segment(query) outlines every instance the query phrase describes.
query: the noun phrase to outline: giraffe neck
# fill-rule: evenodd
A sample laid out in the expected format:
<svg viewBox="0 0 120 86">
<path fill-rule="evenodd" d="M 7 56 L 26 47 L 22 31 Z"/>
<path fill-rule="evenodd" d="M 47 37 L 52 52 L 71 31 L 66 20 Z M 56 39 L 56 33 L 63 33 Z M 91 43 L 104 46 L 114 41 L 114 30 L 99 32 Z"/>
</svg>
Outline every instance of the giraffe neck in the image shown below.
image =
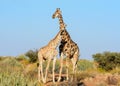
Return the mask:
<svg viewBox="0 0 120 86">
<path fill-rule="evenodd" d="M 54 37 L 56 38 L 54 38 L 50 41 L 48 45 L 51 47 L 49 48 L 57 48 L 57 47 L 59 44 L 61 40 L 61 36 L 60 35 L 61 31 L 59 31 L 57 35 Z"/>
<path fill-rule="evenodd" d="M 72 41 L 71 37 L 70 36 L 66 29 L 64 30 L 63 30 L 61 34 L 61 38 L 62 42 L 68 42 Z"/>
<path fill-rule="evenodd" d="M 60 13 L 58 18 L 59 20 L 60 29 L 64 28 L 65 30 L 64 26 L 65 28 L 65 22 L 64 24 L 63 18 L 61 14 Z"/>
</svg>

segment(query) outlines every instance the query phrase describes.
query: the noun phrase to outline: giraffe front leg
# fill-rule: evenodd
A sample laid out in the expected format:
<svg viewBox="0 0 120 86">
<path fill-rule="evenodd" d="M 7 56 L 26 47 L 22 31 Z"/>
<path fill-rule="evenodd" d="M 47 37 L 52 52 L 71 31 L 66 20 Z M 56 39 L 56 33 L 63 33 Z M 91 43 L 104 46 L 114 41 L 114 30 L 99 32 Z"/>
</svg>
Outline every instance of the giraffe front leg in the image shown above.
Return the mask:
<svg viewBox="0 0 120 86">
<path fill-rule="evenodd" d="M 40 60 L 40 65 L 39 63 L 40 67 L 40 73 L 43 83 L 44 81 L 43 70 L 43 65 L 42 67 L 43 62 L 44 61 Z"/>
<path fill-rule="evenodd" d="M 43 72 L 42 63 L 43 62 L 42 55 L 40 54 L 38 54 L 39 65 L 38 66 L 38 81 L 41 82 L 41 80 L 44 81 L 43 78 L 44 80 L 43 76 Z"/>
<path fill-rule="evenodd" d="M 61 76 L 63 65 L 63 53 L 61 53 L 60 62 L 60 69 L 59 73 L 58 82 L 61 80 Z"/>
<path fill-rule="evenodd" d="M 55 84 L 55 67 L 56 61 L 56 57 L 54 57 L 53 62 L 53 72 L 52 70 L 53 74 L 53 81 Z"/>
<path fill-rule="evenodd" d="M 51 60 L 52 59 L 49 59 L 47 65 L 45 75 L 44 83 L 46 83 L 47 79 L 47 78 L 49 67 Z"/>
</svg>

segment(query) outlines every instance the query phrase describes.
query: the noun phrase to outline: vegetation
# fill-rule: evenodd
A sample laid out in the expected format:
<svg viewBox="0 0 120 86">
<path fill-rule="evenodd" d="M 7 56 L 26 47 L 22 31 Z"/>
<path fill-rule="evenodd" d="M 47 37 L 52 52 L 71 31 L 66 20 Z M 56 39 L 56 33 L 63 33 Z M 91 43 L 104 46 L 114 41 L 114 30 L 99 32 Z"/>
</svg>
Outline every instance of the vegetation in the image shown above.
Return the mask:
<svg viewBox="0 0 120 86">
<path fill-rule="evenodd" d="M 28 73 L 25 73 L 25 65 L 21 64 L 20 62 L 15 59 L 17 58 L 11 57 L 3 57 L 1 61 L 0 59 L 0 86 L 36 86 L 37 83 L 35 82 L 37 81 L 36 78 L 36 77 L 29 75 L 31 74 L 25 75 Z M 32 77 L 34 78 L 31 78 Z"/>
<path fill-rule="evenodd" d="M 98 64 L 98 67 L 103 69 L 107 71 L 113 70 L 114 69 L 118 67 L 120 67 L 120 53 L 112 52 L 106 52 L 102 53 L 98 53 L 94 55 L 93 54 L 94 62 L 95 60 Z"/>
<path fill-rule="evenodd" d="M 89 69 L 93 69 L 93 62 L 92 62 L 88 60 L 79 60 L 77 64 L 78 66 L 78 70 L 80 71 L 84 71 Z"/>
<path fill-rule="evenodd" d="M 95 86 L 107 86 L 107 84 L 111 85 L 115 85 L 114 84 L 119 86 L 120 85 L 120 53 L 110 52 L 105 52 L 103 53 L 98 53 L 93 55 L 94 61 L 84 60 L 81 59 L 79 60 L 77 65 L 78 65 L 76 74 L 74 75 L 72 72 L 72 65 L 70 62 L 69 69 L 70 72 L 69 73 L 70 81 L 71 85 L 73 81 L 77 81 L 78 82 L 81 83 L 81 81 L 93 81 L 98 79 L 98 81 L 105 81 L 104 82 L 100 82 Z M 37 80 L 37 50 L 33 51 L 34 50 L 31 50 L 26 53 L 22 55 L 20 55 L 16 57 L 9 57 L 11 56 L 5 57 L 0 56 L 0 86 L 44 86 L 43 83 L 38 83 Z M 57 59 L 55 67 L 55 73 L 59 74 L 60 63 L 59 59 Z M 52 65 L 53 67 L 52 60 L 50 64 L 49 70 L 48 72 L 52 74 Z M 64 58 L 64 60 L 63 73 L 66 73 L 65 60 Z M 43 66 L 44 72 L 46 67 L 47 62 L 46 60 L 43 64 Z M 103 77 L 107 76 L 106 80 L 103 80 L 103 78 L 100 80 L 99 79 L 101 78 L 99 77 Z M 96 62 L 98 65 L 95 67 L 94 68 Z M 111 75 L 107 74 L 110 73 L 111 73 Z M 87 82 L 82 82 L 85 83 Z M 90 85 L 85 85 L 88 86 Z M 117 77 L 118 75 L 119 77 Z M 63 79 L 65 79 L 64 77 Z M 92 86 L 91 84 L 90 86 Z M 101 75 L 102 74 L 104 75 Z"/>
<path fill-rule="evenodd" d="M 30 62 L 33 63 L 37 61 L 38 55 L 38 50 L 33 51 L 35 50 L 30 50 L 24 54 L 28 57 Z"/>
<path fill-rule="evenodd" d="M 23 53 L 23 55 L 20 55 L 16 57 L 16 60 L 20 61 L 27 60 L 27 55 L 26 57 Z"/>
</svg>

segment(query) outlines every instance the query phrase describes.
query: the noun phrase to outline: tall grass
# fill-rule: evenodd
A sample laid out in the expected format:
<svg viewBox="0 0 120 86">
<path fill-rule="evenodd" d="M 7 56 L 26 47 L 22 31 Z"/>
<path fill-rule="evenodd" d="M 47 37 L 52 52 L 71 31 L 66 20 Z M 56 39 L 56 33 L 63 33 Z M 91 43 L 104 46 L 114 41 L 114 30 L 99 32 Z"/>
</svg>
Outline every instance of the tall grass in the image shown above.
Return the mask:
<svg viewBox="0 0 120 86">
<path fill-rule="evenodd" d="M 22 57 L 15 59 L 17 58 L 13 58 L 10 57 L 6 58 L 0 58 L 0 86 L 44 86 L 43 83 L 38 83 L 37 80 L 37 63 L 29 63 L 28 60 Z M 77 71 L 76 75 L 73 76 L 72 69 L 72 64 L 70 61 L 69 69 L 70 73 L 69 71 L 69 76 L 71 80 L 70 80 L 71 82 L 76 81 L 81 82 L 81 80 L 83 80 L 87 78 L 93 78 L 97 76 L 95 75 L 100 75 L 98 74 L 103 73 L 103 71 L 99 69 L 95 69 L 94 67 L 94 63 L 88 60 L 79 60 L 78 63 Z M 59 73 L 60 63 L 59 59 L 58 61 L 57 59 L 55 69 L 55 73 Z M 116 70 L 111 71 L 112 74 L 116 74 L 116 76 L 120 75 L 120 68 L 116 68 Z M 48 73 L 52 74 L 52 65 L 53 67 L 52 60 L 50 66 Z M 44 62 L 43 66 L 44 72 L 46 67 L 47 62 L 48 61 Z M 66 72 L 65 62 L 63 68 L 63 73 L 67 73 Z M 120 78 L 119 77 L 115 79 L 119 80 L 118 81 L 117 84 L 120 84 Z M 100 85 L 97 86 L 104 86 L 103 84 L 99 83 Z M 72 76 L 73 78 L 73 79 L 71 78 Z"/>
<path fill-rule="evenodd" d="M 92 64 L 94 63 L 88 60 L 79 60 L 78 63 L 78 71 L 84 71 L 89 69 L 93 69 L 94 67 L 93 68 L 94 65 Z"/>
<path fill-rule="evenodd" d="M 31 79 L 28 77 L 26 77 L 22 74 L 20 72 L 16 73 L 16 72 L 11 73 L 3 72 L 5 73 L 0 73 L 0 86 L 36 86 L 36 82 L 32 79 Z"/>
<path fill-rule="evenodd" d="M 36 78 L 33 76 L 32 76 L 29 74 L 26 75 L 26 73 L 24 73 L 24 66 L 14 58 L 5 58 L 5 59 L 0 61 L 0 86 L 37 86 L 37 78 Z"/>
</svg>

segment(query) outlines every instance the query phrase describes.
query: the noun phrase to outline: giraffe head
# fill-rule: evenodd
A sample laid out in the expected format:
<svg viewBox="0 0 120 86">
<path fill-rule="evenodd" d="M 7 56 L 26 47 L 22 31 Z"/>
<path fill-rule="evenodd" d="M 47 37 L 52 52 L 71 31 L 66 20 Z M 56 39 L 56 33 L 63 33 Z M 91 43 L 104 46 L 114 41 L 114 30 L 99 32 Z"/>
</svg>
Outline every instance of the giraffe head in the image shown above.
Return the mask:
<svg viewBox="0 0 120 86">
<path fill-rule="evenodd" d="M 61 30 L 65 30 L 66 26 L 66 25 L 63 20 L 62 14 L 61 13 L 60 8 L 57 8 L 55 12 L 52 17 L 54 20 L 54 18 L 58 18 L 59 19 L 60 29 Z"/>
<path fill-rule="evenodd" d="M 59 17 L 61 13 L 60 8 L 57 8 L 55 12 L 52 17 L 53 19 L 57 17 L 59 18 Z"/>
</svg>

